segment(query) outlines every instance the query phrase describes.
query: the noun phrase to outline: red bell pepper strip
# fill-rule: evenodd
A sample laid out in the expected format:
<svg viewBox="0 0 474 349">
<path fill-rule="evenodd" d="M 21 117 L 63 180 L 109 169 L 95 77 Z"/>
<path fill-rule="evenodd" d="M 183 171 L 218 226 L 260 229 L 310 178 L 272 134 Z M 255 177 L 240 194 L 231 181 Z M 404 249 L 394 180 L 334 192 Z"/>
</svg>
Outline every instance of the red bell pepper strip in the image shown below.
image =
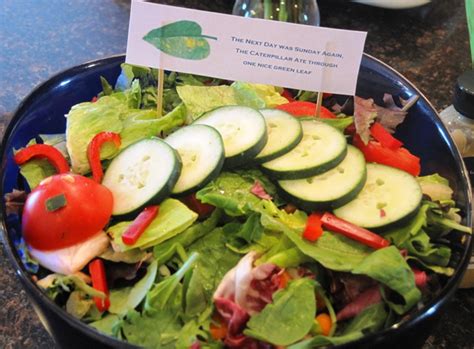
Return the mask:
<svg viewBox="0 0 474 349">
<path fill-rule="evenodd" d="M 323 232 L 321 218 L 322 214 L 314 212 L 308 216 L 305 229 L 303 233 L 303 238 L 312 242 L 316 241 L 322 234 Z"/>
<path fill-rule="evenodd" d="M 102 312 L 109 309 L 110 305 L 109 292 L 107 284 L 105 269 L 103 261 L 100 259 L 96 259 L 89 263 L 89 272 L 91 277 L 93 289 L 94 288 L 106 294 L 106 298 L 93 297 L 95 303 L 99 311 Z"/>
<path fill-rule="evenodd" d="M 122 235 L 122 240 L 124 244 L 128 245 L 132 245 L 136 243 L 136 242 L 146 229 L 151 223 L 158 214 L 159 210 L 159 206 L 148 206 L 140 213 Z"/>
<path fill-rule="evenodd" d="M 370 129 L 370 132 L 373 138 L 379 142 L 384 147 L 394 150 L 399 149 L 403 144 L 403 143 L 391 135 L 380 123 L 376 122 L 375 122 Z"/>
<path fill-rule="evenodd" d="M 275 107 L 275 108 L 286 112 L 296 117 L 301 116 L 315 116 L 316 112 L 316 104 L 311 102 L 303 101 L 296 101 L 288 103 L 279 105 Z M 336 115 L 326 108 L 321 106 L 320 118 L 336 118 Z"/>
<path fill-rule="evenodd" d="M 380 249 L 389 246 L 390 242 L 379 235 L 372 232 L 364 228 L 358 226 L 346 221 L 339 218 L 330 213 L 326 212 L 321 218 L 322 225 L 329 230 L 339 233 L 349 238 L 359 242 L 375 249 Z"/>
<path fill-rule="evenodd" d="M 42 158 L 48 160 L 55 168 L 58 173 L 66 173 L 70 171 L 70 167 L 67 161 L 60 151 L 54 147 L 50 145 L 44 144 L 35 144 L 26 147 L 17 152 L 14 156 L 14 160 L 16 164 L 21 165 L 27 162 L 33 158 Z"/>
<path fill-rule="evenodd" d="M 384 147 L 378 142 L 374 141 L 370 141 L 365 145 L 358 135 L 355 135 L 353 139 L 353 145 L 361 150 L 367 162 L 374 162 L 397 168 L 407 172 L 417 177 L 421 171 L 420 159 L 414 155 L 410 153 L 407 149 L 402 147 L 395 150 Z"/>
<path fill-rule="evenodd" d="M 88 160 L 92 171 L 92 176 L 95 181 L 99 183 L 102 181 L 103 171 L 100 159 L 100 152 L 102 145 L 106 142 L 113 142 L 116 147 L 119 148 L 121 144 L 121 138 L 119 134 L 111 132 L 101 132 L 96 134 L 89 144 L 87 151 Z"/>
<path fill-rule="evenodd" d="M 206 217 L 210 215 L 214 210 L 215 206 L 209 204 L 203 203 L 199 200 L 197 199 L 195 194 L 191 194 L 182 199 L 182 200 L 190 209 L 198 214 L 200 218 Z"/>
<path fill-rule="evenodd" d="M 283 89 L 282 93 L 281 91 L 281 96 L 285 98 L 290 102 L 294 102 L 296 100 L 292 97 L 294 96 L 286 89 Z"/>
</svg>

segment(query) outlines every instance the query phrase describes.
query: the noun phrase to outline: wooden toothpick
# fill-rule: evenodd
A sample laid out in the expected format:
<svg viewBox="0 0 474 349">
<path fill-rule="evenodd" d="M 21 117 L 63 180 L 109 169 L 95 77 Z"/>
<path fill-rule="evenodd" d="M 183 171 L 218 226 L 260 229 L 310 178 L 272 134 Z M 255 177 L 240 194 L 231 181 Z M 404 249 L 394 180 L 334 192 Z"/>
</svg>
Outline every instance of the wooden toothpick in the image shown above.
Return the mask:
<svg viewBox="0 0 474 349">
<path fill-rule="evenodd" d="M 321 109 L 323 94 L 322 92 L 318 92 L 317 95 L 317 99 L 316 112 L 315 117 L 318 118 L 320 117 Z"/>
<path fill-rule="evenodd" d="M 165 75 L 163 69 L 158 69 L 158 73 L 157 92 L 157 111 L 158 117 L 162 117 L 163 115 L 163 91 Z"/>
</svg>

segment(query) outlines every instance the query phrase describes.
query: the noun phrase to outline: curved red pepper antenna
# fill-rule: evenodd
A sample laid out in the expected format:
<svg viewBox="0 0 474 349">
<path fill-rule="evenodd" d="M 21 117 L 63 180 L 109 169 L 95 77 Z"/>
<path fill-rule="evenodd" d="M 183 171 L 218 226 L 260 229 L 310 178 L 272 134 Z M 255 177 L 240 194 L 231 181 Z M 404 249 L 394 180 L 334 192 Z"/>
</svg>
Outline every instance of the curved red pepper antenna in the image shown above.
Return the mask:
<svg viewBox="0 0 474 349">
<path fill-rule="evenodd" d="M 91 168 L 93 178 L 96 182 L 101 183 L 103 176 L 103 171 L 100 159 L 100 152 L 102 145 L 106 142 L 112 142 L 118 149 L 121 144 L 121 138 L 119 134 L 112 132 L 101 132 L 96 134 L 89 144 L 88 146 L 87 153 L 89 164 Z"/>
<path fill-rule="evenodd" d="M 14 156 L 14 160 L 17 165 L 21 165 L 25 163 L 34 158 L 40 158 L 48 160 L 55 168 L 58 174 L 70 172 L 70 167 L 67 161 L 61 152 L 53 146 L 45 144 L 34 144 L 24 148 L 17 152 Z"/>
</svg>

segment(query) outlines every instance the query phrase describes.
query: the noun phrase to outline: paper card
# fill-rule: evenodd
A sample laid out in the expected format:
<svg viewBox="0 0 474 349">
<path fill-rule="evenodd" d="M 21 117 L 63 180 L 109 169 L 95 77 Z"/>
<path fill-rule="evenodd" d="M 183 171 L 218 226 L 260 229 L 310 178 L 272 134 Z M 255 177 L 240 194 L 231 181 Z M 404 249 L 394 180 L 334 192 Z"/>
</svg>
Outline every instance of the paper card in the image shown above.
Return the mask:
<svg viewBox="0 0 474 349">
<path fill-rule="evenodd" d="M 127 49 L 126 62 L 131 64 L 214 77 L 230 80 L 269 84 L 283 87 L 313 91 L 321 91 L 349 95 L 355 95 L 356 83 L 367 32 L 350 31 L 235 16 L 181 8 L 138 1 L 133 1 L 132 5 Z"/>
</svg>

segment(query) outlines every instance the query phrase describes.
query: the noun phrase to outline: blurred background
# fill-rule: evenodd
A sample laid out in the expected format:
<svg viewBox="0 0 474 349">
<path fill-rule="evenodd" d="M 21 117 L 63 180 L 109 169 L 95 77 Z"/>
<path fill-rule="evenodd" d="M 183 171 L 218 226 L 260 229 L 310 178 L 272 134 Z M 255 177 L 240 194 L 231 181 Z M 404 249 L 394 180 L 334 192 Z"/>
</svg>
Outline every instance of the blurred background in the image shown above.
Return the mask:
<svg viewBox="0 0 474 349">
<path fill-rule="evenodd" d="M 0 0 L 0 138 L 13 112 L 24 97 L 36 86 L 61 70 L 88 61 L 125 52 L 128 28 L 130 1 L 124 0 Z M 362 0 L 358 1 L 381 6 L 377 7 L 341 0 L 318 0 L 321 26 L 336 28 L 360 30 L 368 32 L 365 51 L 388 64 L 410 79 L 432 103 L 437 110 L 441 110 L 451 103 L 452 90 L 456 77 L 469 68 L 471 63 L 464 0 L 434 0 L 422 6 L 403 10 L 394 10 L 383 8 L 415 5 L 428 2 L 424 0 Z M 0 348 L 53 348 L 54 344 L 36 316 L 0 248 Z M 443 348 L 472 348 L 474 307 L 474 290 L 459 290 L 446 313 L 422 349 Z M 235 1 L 227 0 L 203 1 L 195 0 L 165 0 L 153 2 L 231 14 Z"/>
</svg>

